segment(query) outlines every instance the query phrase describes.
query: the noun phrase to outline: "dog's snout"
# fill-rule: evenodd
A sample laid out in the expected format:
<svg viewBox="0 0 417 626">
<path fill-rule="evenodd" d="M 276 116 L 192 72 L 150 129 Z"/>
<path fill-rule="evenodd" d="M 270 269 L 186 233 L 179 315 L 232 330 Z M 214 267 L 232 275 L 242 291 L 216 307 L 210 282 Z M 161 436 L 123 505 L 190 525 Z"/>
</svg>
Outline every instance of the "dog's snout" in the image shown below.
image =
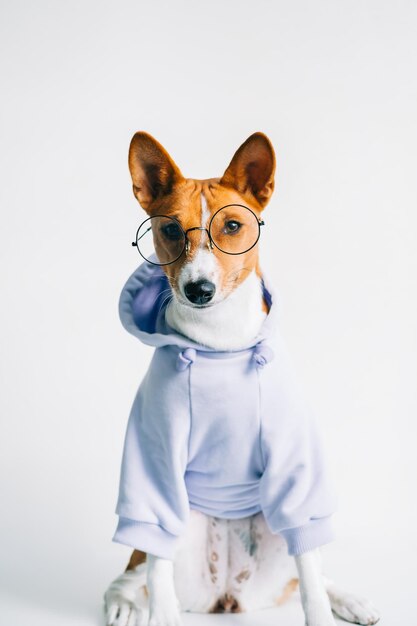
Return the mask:
<svg viewBox="0 0 417 626">
<path fill-rule="evenodd" d="M 202 305 L 208 303 L 213 297 L 215 293 L 216 288 L 213 282 L 202 279 L 195 282 L 190 282 L 185 285 L 184 291 L 186 296 L 188 300 L 194 304 Z"/>
</svg>

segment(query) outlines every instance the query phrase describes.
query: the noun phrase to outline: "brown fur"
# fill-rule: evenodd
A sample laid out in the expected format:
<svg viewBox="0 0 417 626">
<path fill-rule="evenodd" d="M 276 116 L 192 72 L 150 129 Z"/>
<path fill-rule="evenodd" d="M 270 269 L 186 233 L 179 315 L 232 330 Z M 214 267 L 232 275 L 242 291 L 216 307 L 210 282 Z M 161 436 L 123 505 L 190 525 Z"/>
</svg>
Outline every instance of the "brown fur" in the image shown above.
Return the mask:
<svg viewBox="0 0 417 626">
<path fill-rule="evenodd" d="M 248 569 L 244 569 L 236 576 L 235 577 L 236 582 L 241 583 L 245 580 L 249 579 L 251 575 L 251 573 Z"/>
<path fill-rule="evenodd" d="M 125 570 L 126 571 L 134 570 L 139 565 L 145 562 L 146 562 L 146 553 L 138 550 L 134 550 L 131 556 L 128 564 Z"/>
<path fill-rule="evenodd" d="M 281 595 L 277 598 L 276 603 L 277 605 L 281 605 L 288 600 L 292 593 L 296 590 L 298 586 L 298 582 L 299 582 L 297 578 L 293 578 L 288 582 L 283 591 Z"/>
<path fill-rule="evenodd" d="M 209 613 L 238 613 L 242 612 L 242 610 L 237 599 L 227 593 L 220 597 L 217 601 L 214 606 L 210 609 Z"/>
</svg>

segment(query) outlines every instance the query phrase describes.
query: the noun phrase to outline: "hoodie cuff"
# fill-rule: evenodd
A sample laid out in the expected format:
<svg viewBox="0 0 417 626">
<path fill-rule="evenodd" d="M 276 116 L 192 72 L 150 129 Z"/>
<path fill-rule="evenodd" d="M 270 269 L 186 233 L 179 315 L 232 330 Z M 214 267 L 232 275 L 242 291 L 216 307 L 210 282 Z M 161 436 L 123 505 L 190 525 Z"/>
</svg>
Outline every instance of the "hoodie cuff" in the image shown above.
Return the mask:
<svg viewBox="0 0 417 626">
<path fill-rule="evenodd" d="M 307 552 L 330 542 L 334 540 L 335 536 L 331 521 L 331 516 L 313 519 L 307 524 L 300 527 L 282 530 L 280 532 L 287 542 L 288 550 L 288 555 L 298 555 Z"/>
<path fill-rule="evenodd" d="M 112 541 L 123 544 L 153 555 L 163 558 L 172 560 L 174 555 L 176 544 L 178 537 L 170 533 L 160 526 L 156 524 L 128 519 L 120 516 L 117 528 L 113 537 Z"/>
</svg>

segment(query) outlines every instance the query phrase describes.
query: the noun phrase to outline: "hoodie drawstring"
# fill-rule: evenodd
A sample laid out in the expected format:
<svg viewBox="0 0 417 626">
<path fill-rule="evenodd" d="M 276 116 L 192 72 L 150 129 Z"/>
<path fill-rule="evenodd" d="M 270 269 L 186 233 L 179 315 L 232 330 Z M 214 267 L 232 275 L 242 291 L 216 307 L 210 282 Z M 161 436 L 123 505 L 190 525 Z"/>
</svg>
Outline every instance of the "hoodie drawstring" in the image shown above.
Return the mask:
<svg viewBox="0 0 417 626">
<path fill-rule="evenodd" d="M 255 348 L 252 357 L 254 361 L 257 368 L 262 368 L 274 358 L 274 354 L 273 350 L 269 346 L 264 343 L 260 342 Z"/>
<path fill-rule="evenodd" d="M 192 348 L 187 348 L 179 352 L 176 362 L 176 369 L 179 371 L 184 371 L 189 365 L 195 361 L 196 357 L 196 350 Z"/>
</svg>

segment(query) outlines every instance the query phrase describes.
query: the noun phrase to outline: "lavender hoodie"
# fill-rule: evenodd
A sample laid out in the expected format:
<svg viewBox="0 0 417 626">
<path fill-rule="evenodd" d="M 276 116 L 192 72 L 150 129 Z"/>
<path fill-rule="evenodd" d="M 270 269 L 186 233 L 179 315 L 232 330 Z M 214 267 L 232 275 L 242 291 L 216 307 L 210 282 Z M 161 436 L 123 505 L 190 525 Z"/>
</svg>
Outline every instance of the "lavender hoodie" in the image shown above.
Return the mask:
<svg viewBox="0 0 417 626">
<path fill-rule="evenodd" d="M 170 328 L 165 320 L 166 298 L 170 288 L 163 269 L 145 261 L 128 279 L 120 295 L 119 312 L 123 326 L 143 342 L 156 348 L 147 372 L 140 385 L 132 406 L 126 432 L 121 470 L 119 495 L 116 511 L 119 521 L 113 540 L 164 558 L 173 558 L 177 540 L 183 531 L 191 508 L 209 515 L 229 519 L 246 517 L 262 511 L 272 533 L 281 533 L 287 542 L 289 554 L 299 554 L 331 541 L 334 536 L 329 518 L 335 509 L 335 498 L 327 476 L 315 420 L 298 386 L 291 362 L 276 325 L 277 307 L 273 291 L 264 276 L 263 290 L 270 309 L 257 337 L 242 349 L 233 351 L 216 351 L 191 340 Z"/>
</svg>

